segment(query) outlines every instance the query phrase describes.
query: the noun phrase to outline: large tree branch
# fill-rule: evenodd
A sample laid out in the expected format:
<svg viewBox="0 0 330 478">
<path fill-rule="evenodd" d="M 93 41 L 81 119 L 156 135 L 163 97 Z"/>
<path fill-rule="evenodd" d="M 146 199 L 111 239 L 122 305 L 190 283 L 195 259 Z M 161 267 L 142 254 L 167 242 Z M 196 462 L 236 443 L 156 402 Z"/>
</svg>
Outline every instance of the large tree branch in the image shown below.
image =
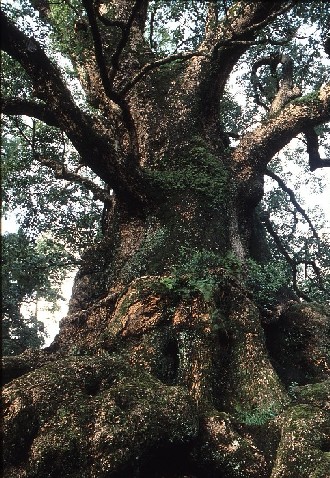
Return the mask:
<svg viewBox="0 0 330 478">
<path fill-rule="evenodd" d="M 276 17 L 292 8 L 294 1 L 288 1 L 269 2 L 259 1 L 252 2 L 240 1 L 236 2 L 227 12 L 226 16 L 217 28 L 216 41 L 212 48 L 211 54 L 214 62 L 218 65 L 223 87 L 233 67 L 255 39 L 257 33 L 265 26 L 272 22 Z"/>
<path fill-rule="evenodd" d="M 18 98 L 4 98 L 1 102 L 1 112 L 6 115 L 23 115 L 35 118 L 49 125 L 50 126 L 59 127 L 58 121 L 55 115 L 49 109 L 45 104 L 35 102 L 35 101 L 26 100 Z"/>
<path fill-rule="evenodd" d="M 0 15 L 1 27 L 1 45 L 3 50 L 20 63 L 32 80 L 34 87 L 34 95 L 46 103 L 49 112 L 57 119 L 58 125 L 68 136 L 84 160 L 99 177 L 107 182 L 109 179 L 107 168 L 105 163 L 96 163 L 91 160 L 90 152 L 97 147 L 97 139 L 92 127 L 92 122 L 76 105 L 69 90 L 66 86 L 57 67 L 51 62 L 37 41 L 33 38 L 29 38 L 22 32 L 1 11 Z"/>
<path fill-rule="evenodd" d="M 133 154 L 137 156 L 138 152 L 136 133 L 134 122 L 130 112 L 129 106 L 124 98 L 114 90 L 113 85 L 114 79 L 119 67 L 119 58 L 128 40 L 133 22 L 144 0 L 137 0 L 127 23 L 122 29 L 122 37 L 118 44 L 115 52 L 111 60 L 112 66 L 109 73 L 109 69 L 106 63 L 101 36 L 97 23 L 94 7 L 92 0 L 83 0 L 83 4 L 86 11 L 93 38 L 95 56 L 104 90 L 108 98 L 110 99 L 120 107 L 122 114 L 123 120 L 130 136 L 130 141 Z"/>
<path fill-rule="evenodd" d="M 33 38 L 29 38 L 22 32 L 1 12 L 0 20 L 1 24 L 1 41 L 2 49 L 21 64 L 33 82 L 35 96 L 46 103 L 48 109 L 58 121 L 59 128 L 64 131 L 81 157 L 83 161 L 96 175 L 113 188 L 119 198 L 130 207 L 137 209 L 147 202 L 147 193 L 145 180 L 131 153 L 123 156 L 122 152 L 118 150 L 115 140 L 110 137 L 103 137 L 92 125 L 96 121 L 89 117 L 77 107 L 57 68 L 49 59 L 37 41 Z"/>
<path fill-rule="evenodd" d="M 268 111 L 270 116 L 277 114 L 282 109 L 285 104 L 301 95 L 300 89 L 293 84 L 293 59 L 288 55 L 278 52 L 269 56 L 261 58 L 253 64 L 251 75 L 251 80 L 254 91 L 255 100 L 258 105 L 263 107 Z M 273 90 L 269 96 L 269 92 L 265 99 L 270 104 L 268 105 L 264 100 L 260 98 L 260 94 L 265 96 L 265 89 L 258 77 L 258 70 L 263 66 L 269 66 L 270 71 L 270 75 L 273 81 Z M 282 70 L 281 79 L 278 77 L 277 66 L 281 63 L 282 65 Z"/>
<path fill-rule="evenodd" d="M 93 39 L 95 56 L 104 90 L 109 99 L 110 99 L 116 103 L 122 108 L 121 100 L 119 96 L 113 89 L 112 81 L 110 81 L 108 71 L 108 67 L 106 63 L 103 47 L 101 35 L 97 24 L 96 15 L 94 8 L 93 1 L 91 0 L 82 0 L 83 5 L 86 11 Z M 127 30 L 124 26 L 122 30 Z"/>
<path fill-rule="evenodd" d="M 319 168 L 330 167 L 330 158 L 321 158 L 319 152 L 318 136 L 316 132 L 313 127 L 304 129 L 304 133 L 306 138 L 307 144 L 307 150 L 309 157 L 309 162 L 310 170 L 313 171 Z"/>
<path fill-rule="evenodd" d="M 223 94 L 224 89 L 232 70 L 240 58 L 256 40 L 258 32 L 266 25 L 272 22 L 277 16 L 286 11 L 293 6 L 293 1 L 266 2 L 262 1 L 256 1 L 252 2 L 244 1 L 237 1 L 227 10 L 225 18 L 219 22 L 215 35 L 211 35 L 200 45 L 199 50 L 203 51 L 207 50 L 210 54 L 210 59 L 203 59 L 200 61 L 202 65 L 199 73 L 201 80 L 199 84 L 200 94 L 203 100 L 206 123 L 206 127 L 209 128 L 210 118 L 215 122 L 218 115 L 218 109 L 219 101 Z M 193 71 L 197 71 L 195 65 L 192 65 Z"/>
<path fill-rule="evenodd" d="M 234 151 L 232 156 L 234 163 L 234 167 L 240 178 L 248 180 L 252 175 L 254 170 L 264 171 L 266 165 L 270 162 L 274 155 L 278 152 L 295 137 L 300 133 L 311 127 L 325 122 L 330 119 L 330 84 L 326 84 L 318 92 L 299 99 L 290 103 L 282 109 L 278 115 L 269 119 L 252 131 L 243 136 L 240 142 Z"/>
<path fill-rule="evenodd" d="M 110 79 L 112 83 L 119 69 L 119 61 L 124 49 L 128 43 L 132 28 L 133 24 L 145 2 L 145 0 L 135 0 L 135 2 L 127 22 L 125 27 L 122 31 L 122 35 L 120 40 L 117 45 L 116 49 L 111 59 L 112 68 L 110 74 Z"/>
</svg>

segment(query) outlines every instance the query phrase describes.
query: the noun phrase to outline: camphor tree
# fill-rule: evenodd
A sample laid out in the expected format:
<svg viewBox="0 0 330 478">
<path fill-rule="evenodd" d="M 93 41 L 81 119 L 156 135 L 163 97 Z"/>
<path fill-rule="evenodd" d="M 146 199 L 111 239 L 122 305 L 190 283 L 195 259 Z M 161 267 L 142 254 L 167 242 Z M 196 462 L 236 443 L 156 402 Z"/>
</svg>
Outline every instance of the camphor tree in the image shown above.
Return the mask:
<svg viewBox="0 0 330 478">
<path fill-rule="evenodd" d="M 300 135 L 307 151 L 311 172 L 330 164 L 318 147 L 330 116 L 330 87 L 321 61 L 329 52 L 329 5 L 325 2 L 208 1 L 76 0 L 31 0 L 30 6 L 22 2 L 2 6 L 1 25 L 3 55 L 15 78 L 25 82 L 17 96 L 5 95 L 2 105 L 3 114 L 11 118 L 32 160 L 53 170 L 57 178 L 82 185 L 105 204 L 102 216 L 103 237 L 87 248 L 75 282 L 68 315 L 61 323 L 60 332 L 49 349 L 6 359 L 4 368 L 5 390 L 5 477 L 217 477 L 326 478 L 329 470 L 329 413 L 327 398 L 329 317 L 324 306 L 314 304 L 299 282 L 299 268 L 303 260 L 311 281 L 325 290 L 320 274 L 322 239 L 311 230 L 310 252 L 301 258 L 297 247 L 287 250 L 267 212 L 260 209 L 266 173 L 289 191 L 268 164 L 294 138 Z M 249 80 L 245 84 L 247 107 L 241 111 L 228 90 L 231 73 L 249 64 Z M 265 234 L 269 234 L 288 266 L 276 268 Z M 69 142 L 65 155 L 56 141 Z M 89 167 L 95 179 L 82 174 Z M 304 209 L 296 212 L 307 219 Z M 291 283 L 287 272 L 294 272 Z"/>
</svg>

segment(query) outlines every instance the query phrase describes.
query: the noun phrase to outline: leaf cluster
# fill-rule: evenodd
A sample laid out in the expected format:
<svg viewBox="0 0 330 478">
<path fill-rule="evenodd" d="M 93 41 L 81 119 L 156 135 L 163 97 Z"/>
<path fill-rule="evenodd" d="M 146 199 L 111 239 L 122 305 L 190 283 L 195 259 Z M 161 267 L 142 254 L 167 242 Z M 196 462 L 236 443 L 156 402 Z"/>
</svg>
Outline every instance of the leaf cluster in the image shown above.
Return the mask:
<svg viewBox="0 0 330 478">
<path fill-rule="evenodd" d="M 92 194 L 79 185 L 60 180 L 54 176 L 54 172 L 45 166 L 40 165 L 39 161 L 35 159 L 35 153 L 42 157 L 50 158 L 59 164 L 65 164 L 76 170 L 83 171 L 84 176 L 94 178 L 87 170 L 80 165 L 78 156 L 64 136 L 59 135 L 55 129 L 39 123 L 33 126 L 26 124 L 22 119 L 16 118 L 7 124 L 12 131 L 16 132 L 16 136 L 12 136 L 5 128 L 3 138 L 2 181 L 3 196 L 2 212 L 5 216 L 15 213 L 17 222 L 31 238 L 35 239 L 41 234 L 49 233 L 59 241 L 65 242 L 71 249 L 73 253 L 80 255 L 84 248 L 92 243 L 99 231 L 102 205 L 99 201 L 92 201 Z"/>
<path fill-rule="evenodd" d="M 161 283 L 172 293 L 186 298 L 197 293 L 201 294 L 206 302 L 210 302 L 213 297 L 217 285 L 224 282 L 231 276 L 237 276 L 241 270 L 241 263 L 231 252 L 224 256 L 218 253 L 204 249 L 193 249 L 183 246 L 180 248 L 178 262 L 170 269 L 170 275 L 161 279 Z"/>
<path fill-rule="evenodd" d="M 38 348 L 44 343 L 45 333 L 43 323 L 39 321 L 35 312 L 30 313 L 28 317 L 22 313 L 22 305 L 35 304 L 42 298 L 50 302 L 54 309 L 60 297 L 60 286 L 69 267 L 73 266 L 75 261 L 71 254 L 67 253 L 64 247 L 55 243 L 51 238 L 45 238 L 38 241 L 31 241 L 20 228 L 17 233 L 5 234 L 2 238 L 2 308 L 1 306 L 3 350 L 4 354 L 13 354 L 20 353 L 28 347 Z"/>
</svg>

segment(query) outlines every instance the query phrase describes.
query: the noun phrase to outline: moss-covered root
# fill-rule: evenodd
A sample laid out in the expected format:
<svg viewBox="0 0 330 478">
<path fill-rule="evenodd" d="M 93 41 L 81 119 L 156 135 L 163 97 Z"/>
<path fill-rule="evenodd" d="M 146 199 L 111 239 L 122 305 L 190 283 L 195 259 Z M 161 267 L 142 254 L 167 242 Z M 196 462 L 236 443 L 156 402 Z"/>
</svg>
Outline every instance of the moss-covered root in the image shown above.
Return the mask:
<svg viewBox="0 0 330 478">
<path fill-rule="evenodd" d="M 284 389 L 271 363 L 266 349 L 264 335 L 260 323 L 259 313 L 252 302 L 237 291 L 237 297 L 233 293 L 231 310 L 229 315 L 228 326 L 231 333 L 232 346 L 227 367 L 227 383 L 224 383 L 224 395 L 227 407 L 237 411 L 246 411 L 270 409 L 280 411 L 288 400 Z"/>
<path fill-rule="evenodd" d="M 197 413 L 188 394 L 180 387 L 166 386 L 143 372 L 127 368 L 119 362 L 106 357 L 80 357 L 49 364 L 14 381 L 4 389 L 5 415 L 4 435 L 6 447 L 4 454 L 5 478 L 84 477 L 120 477 L 135 476 L 140 463 L 148 467 L 148 457 L 161 447 L 181 447 L 198 434 Z"/>
<path fill-rule="evenodd" d="M 19 355 L 13 356 L 4 356 L 2 359 L 2 370 L 1 381 L 2 385 L 9 383 L 10 381 L 36 369 L 41 367 L 47 363 L 58 359 L 58 355 L 48 353 L 44 350 L 27 349 L 26 351 Z"/>
<path fill-rule="evenodd" d="M 295 391 L 295 398 L 298 403 L 290 408 L 280 417 L 281 431 L 281 440 L 278 448 L 277 455 L 271 478 L 330 478 L 330 418 L 329 389 L 330 381 L 319 384 L 307 385 L 303 387 L 298 387 Z"/>
<path fill-rule="evenodd" d="M 198 442 L 201 443 L 201 447 L 195 452 L 195 456 L 196 462 L 201 470 L 200 476 L 204 476 L 217 478 L 221 476 L 228 478 L 269 478 L 269 470 L 264 456 L 253 442 L 251 436 L 248 435 L 244 437 L 237 432 L 229 416 L 224 413 L 215 413 L 201 419 L 200 426 L 200 434 Z M 203 470 L 207 470 L 207 473 L 203 473 Z"/>
</svg>

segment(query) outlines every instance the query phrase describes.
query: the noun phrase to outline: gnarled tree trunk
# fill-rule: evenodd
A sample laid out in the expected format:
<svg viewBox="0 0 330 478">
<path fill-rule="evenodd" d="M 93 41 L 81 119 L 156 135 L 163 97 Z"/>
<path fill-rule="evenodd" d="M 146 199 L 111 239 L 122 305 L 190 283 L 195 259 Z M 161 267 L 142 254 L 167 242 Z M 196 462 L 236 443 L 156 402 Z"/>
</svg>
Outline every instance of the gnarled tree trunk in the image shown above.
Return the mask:
<svg viewBox="0 0 330 478">
<path fill-rule="evenodd" d="M 38 77 L 37 95 L 43 100 L 54 123 L 65 131 L 85 161 L 115 192 L 106 205 L 103 221 L 104 238 L 97 246 L 87 251 L 75 281 L 68 316 L 62 320 L 59 334 L 49 349 L 6 360 L 5 377 L 9 382 L 4 392 L 6 445 L 4 477 L 165 477 L 326 478 L 329 452 L 329 420 L 326 387 L 329 364 L 326 352 L 329 323 L 325 311 L 295 301 L 289 302 L 272 322 L 265 322 L 244 281 L 247 260 L 256 249 L 255 209 L 263 194 L 263 178 L 268 161 L 308 123 L 317 124 L 329 117 L 329 87 L 324 88 L 312 103 L 290 103 L 252 132 L 243 134 L 237 147 L 231 147 L 221 125 L 218 108 L 229 73 L 259 29 L 282 11 L 284 2 L 241 2 L 238 12 L 229 12 L 231 28 L 225 22 L 212 29 L 212 1 L 204 41 L 191 57 L 162 69 L 149 67 L 155 60 L 143 37 L 147 2 L 113 1 L 114 15 L 130 24 L 119 63 L 115 52 L 98 49 L 98 27 L 92 2 L 84 1 L 96 55 L 84 63 L 85 89 L 103 115 L 94 122 L 74 106 L 49 63 L 42 63 L 45 81 Z M 4 19 L 6 31 L 5 50 L 17 58 L 35 79 L 41 65 L 30 57 L 42 54 L 41 50 L 23 54 L 24 35 Z M 113 62 L 108 70 L 104 62 L 110 53 Z M 54 98 L 66 103 L 59 110 Z"/>
</svg>

